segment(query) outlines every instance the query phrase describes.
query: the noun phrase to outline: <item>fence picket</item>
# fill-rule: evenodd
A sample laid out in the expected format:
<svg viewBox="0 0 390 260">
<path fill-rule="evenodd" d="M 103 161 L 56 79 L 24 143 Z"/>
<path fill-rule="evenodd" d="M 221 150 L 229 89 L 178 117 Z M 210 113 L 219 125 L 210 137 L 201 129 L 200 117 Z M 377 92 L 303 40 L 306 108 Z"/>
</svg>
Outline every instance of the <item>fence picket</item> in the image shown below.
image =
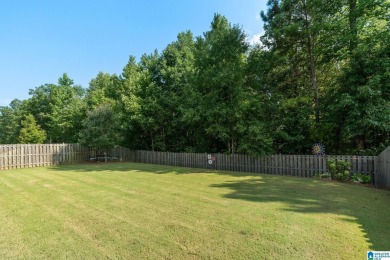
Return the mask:
<svg viewBox="0 0 390 260">
<path fill-rule="evenodd" d="M 380 156 L 354 156 L 346 155 L 324 156 L 302 155 L 291 155 L 253 156 L 241 154 L 228 155 L 224 154 L 212 154 L 216 158 L 213 165 L 208 165 L 207 153 L 179 153 L 152 151 L 132 151 L 123 147 L 117 147 L 109 152 L 122 161 L 129 161 L 186 167 L 213 169 L 228 171 L 236 171 L 296 176 L 305 177 L 311 177 L 316 173 L 322 173 L 327 171 L 326 161 L 331 159 L 338 161 L 343 160 L 351 163 L 351 172 L 357 172 L 373 176 L 376 185 L 390 187 L 390 147 L 383 152 Z M 68 163 L 78 163 L 90 158 L 91 154 L 91 150 L 78 144 L 42 144 L 38 145 L 34 144 L 0 145 L 0 170 L 45 166 Z"/>
<path fill-rule="evenodd" d="M 0 145 L 0 170 L 12 169 L 27 168 L 41 166 L 48 166 L 63 163 L 77 163 L 82 162 L 89 158 L 89 150 L 78 144 L 18 144 L 16 145 Z M 110 151 L 115 154 L 120 154 L 121 159 L 123 162 L 123 158 L 130 158 L 130 155 L 135 153 L 126 148 L 120 147 Z M 116 150 L 119 149 L 119 152 Z"/>
</svg>

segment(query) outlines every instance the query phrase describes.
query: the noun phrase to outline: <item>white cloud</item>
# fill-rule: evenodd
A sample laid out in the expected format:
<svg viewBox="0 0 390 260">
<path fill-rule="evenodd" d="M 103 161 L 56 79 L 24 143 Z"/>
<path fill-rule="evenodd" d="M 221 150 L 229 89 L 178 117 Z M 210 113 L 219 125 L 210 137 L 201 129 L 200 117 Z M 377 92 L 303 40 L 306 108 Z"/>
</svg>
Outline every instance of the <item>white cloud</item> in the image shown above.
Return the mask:
<svg viewBox="0 0 390 260">
<path fill-rule="evenodd" d="M 249 37 L 248 41 L 251 46 L 253 46 L 257 44 L 261 44 L 260 37 L 264 34 L 262 33 L 257 33 L 259 34 L 255 34 L 251 37 Z"/>
</svg>

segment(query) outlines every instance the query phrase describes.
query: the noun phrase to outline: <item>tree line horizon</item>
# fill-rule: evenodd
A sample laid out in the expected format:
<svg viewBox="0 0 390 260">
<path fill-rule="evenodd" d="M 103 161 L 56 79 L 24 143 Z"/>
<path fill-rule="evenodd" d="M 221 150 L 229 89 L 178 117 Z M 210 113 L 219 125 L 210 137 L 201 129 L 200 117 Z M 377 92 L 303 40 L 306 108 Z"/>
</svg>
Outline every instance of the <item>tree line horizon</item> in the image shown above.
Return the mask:
<svg viewBox="0 0 390 260">
<path fill-rule="evenodd" d="M 56 84 L 45 84 L 29 90 L 30 99 L 14 100 L 7 106 L 0 107 L 0 144 L 23 143 L 67 143 L 78 142 L 95 147 L 107 147 L 120 144 L 131 149 L 180 152 L 244 153 L 258 155 L 266 155 L 275 153 L 290 154 L 310 154 L 313 143 L 323 143 L 328 154 L 351 154 L 376 155 L 390 144 L 390 0 L 334 0 L 325 2 L 313 0 L 269 0 L 266 11 L 260 13 L 265 26 L 260 44 L 249 45 L 245 32 L 239 25 L 232 25 L 223 15 L 215 14 L 209 30 L 196 37 L 189 30 L 179 33 L 176 40 L 166 46 L 164 50 L 142 55 L 139 60 L 131 56 L 120 75 L 99 72 L 86 89 L 78 85 L 64 72 Z"/>
</svg>

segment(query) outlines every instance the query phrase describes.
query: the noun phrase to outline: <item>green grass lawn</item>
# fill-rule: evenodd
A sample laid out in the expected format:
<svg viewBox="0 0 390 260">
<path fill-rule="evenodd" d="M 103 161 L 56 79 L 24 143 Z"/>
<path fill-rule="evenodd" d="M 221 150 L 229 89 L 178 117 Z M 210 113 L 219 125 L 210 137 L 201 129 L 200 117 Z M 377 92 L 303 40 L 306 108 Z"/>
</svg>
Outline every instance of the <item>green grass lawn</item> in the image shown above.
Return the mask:
<svg viewBox="0 0 390 260">
<path fill-rule="evenodd" d="M 390 250 L 390 192 L 354 185 L 301 178 L 233 172 L 209 172 L 205 170 L 131 163 L 111 164 L 90 164 L 0 171 L 0 258 L 51 258 L 122 258 L 132 259 L 149 258 L 188 259 L 211 258 L 226 259 L 230 258 L 269 259 L 277 258 L 288 259 L 316 258 L 321 259 L 366 259 L 366 250 Z"/>
</svg>

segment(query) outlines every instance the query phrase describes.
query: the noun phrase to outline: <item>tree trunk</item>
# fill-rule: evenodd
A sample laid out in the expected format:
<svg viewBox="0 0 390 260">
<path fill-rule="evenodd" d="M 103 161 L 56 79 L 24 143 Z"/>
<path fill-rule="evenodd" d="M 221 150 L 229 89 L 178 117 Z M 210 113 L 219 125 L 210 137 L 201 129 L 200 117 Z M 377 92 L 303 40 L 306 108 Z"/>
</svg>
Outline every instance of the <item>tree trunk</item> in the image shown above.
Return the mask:
<svg viewBox="0 0 390 260">
<path fill-rule="evenodd" d="M 153 152 L 154 150 L 154 144 L 153 135 L 154 134 L 150 133 L 151 141 L 151 146 Z"/>
<path fill-rule="evenodd" d="M 355 140 L 355 144 L 356 144 L 355 148 L 359 151 L 361 150 L 365 150 L 366 146 L 366 140 L 365 135 L 359 135 L 361 136 L 357 136 Z"/>
<path fill-rule="evenodd" d="M 231 154 L 235 154 L 236 150 L 236 146 L 235 148 L 236 144 L 234 138 L 231 138 L 229 142 L 229 151 Z"/>
<path fill-rule="evenodd" d="M 314 97 L 315 115 L 315 122 L 318 123 L 319 121 L 319 107 L 318 88 L 316 76 L 316 66 L 315 61 L 314 46 L 313 39 L 311 33 L 309 29 L 309 22 L 310 24 L 306 3 L 305 5 L 305 28 L 307 36 L 307 48 L 309 56 L 310 63 L 309 67 L 310 73 L 310 81 Z"/>
<path fill-rule="evenodd" d="M 315 67 L 315 63 L 313 50 L 310 35 L 308 38 L 308 48 L 310 59 L 310 79 L 313 92 L 314 96 L 315 114 L 315 122 L 318 123 L 319 123 L 319 104 L 318 91 L 318 87 L 316 78 Z"/>
<path fill-rule="evenodd" d="M 357 28 L 356 29 L 357 13 L 356 7 L 357 3 L 357 0 L 349 0 L 349 16 L 348 14 L 349 22 L 350 37 L 349 44 L 349 50 L 350 56 L 357 47 L 358 41 L 357 42 L 358 37 Z"/>
</svg>

